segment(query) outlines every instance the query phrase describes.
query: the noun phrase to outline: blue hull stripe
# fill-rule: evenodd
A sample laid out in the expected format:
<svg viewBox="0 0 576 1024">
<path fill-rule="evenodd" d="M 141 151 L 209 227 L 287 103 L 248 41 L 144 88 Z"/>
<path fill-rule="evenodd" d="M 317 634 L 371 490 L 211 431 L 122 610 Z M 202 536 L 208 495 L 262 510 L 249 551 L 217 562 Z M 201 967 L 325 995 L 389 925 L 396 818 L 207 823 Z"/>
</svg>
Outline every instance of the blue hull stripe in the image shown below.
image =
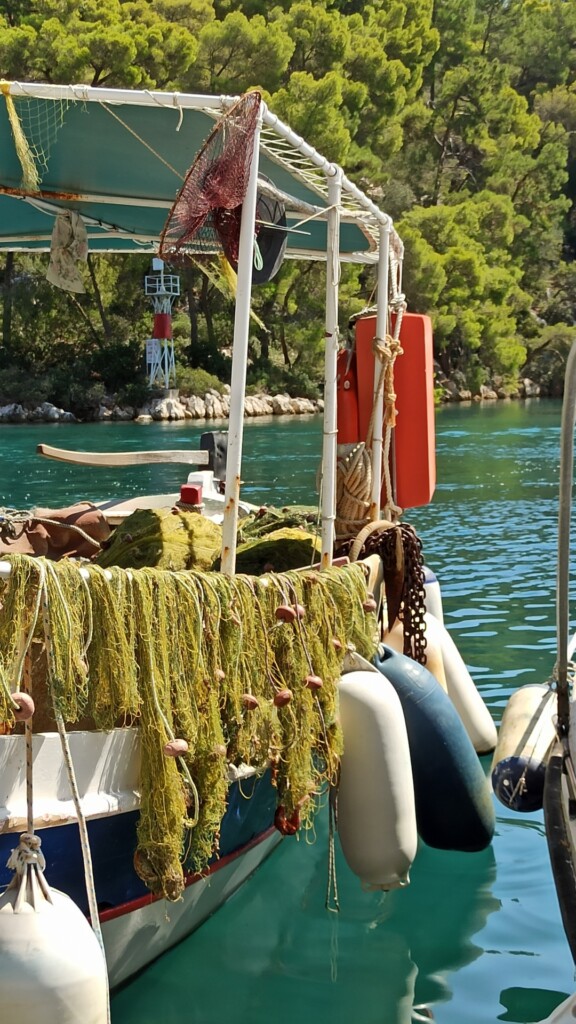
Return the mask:
<svg viewBox="0 0 576 1024">
<path fill-rule="evenodd" d="M 94 871 L 95 884 L 99 908 L 106 911 L 149 895 L 149 891 L 134 871 L 133 858 L 136 847 L 136 833 L 139 811 L 131 811 L 88 821 L 88 828 Z M 272 827 L 277 800 L 277 790 L 272 786 L 269 772 L 259 779 L 255 777 L 231 784 L 227 809 L 222 823 L 220 841 L 220 857 L 226 857 L 250 843 Z M 51 886 L 68 894 L 85 913 L 87 908 L 84 874 L 78 828 L 76 824 L 66 824 L 36 831 L 42 842 L 42 850 L 46 859 L 46 879 Z M 5 866 L 11 851 L 17 844 L 17 833 L 0 834 L 0 886 L 5 886 L 12 879 L 12 873 Z"/>
</svg>

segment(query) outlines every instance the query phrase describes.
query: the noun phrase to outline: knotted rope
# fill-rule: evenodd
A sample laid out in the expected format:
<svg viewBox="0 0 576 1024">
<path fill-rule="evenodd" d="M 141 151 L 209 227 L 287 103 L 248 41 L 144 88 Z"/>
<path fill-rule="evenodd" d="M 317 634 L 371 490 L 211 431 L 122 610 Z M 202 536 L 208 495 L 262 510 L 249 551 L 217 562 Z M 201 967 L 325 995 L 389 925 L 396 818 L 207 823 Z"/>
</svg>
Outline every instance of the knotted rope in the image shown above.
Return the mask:
<svg viewBox="0 0 576 1024">
<path fill-rule="evenodd" d="M 370 520 L 370 511 L 372 491 L 372 472 L 371 459 L 376 410 L 383 395 L 383 475 L 386 500 L 384 518 L 396 519 L 401 511 L 393 501 L 389 459 L 392 431 L 395 425 L 397 412 L 395 404 L 394 379 L 393 371 L 395 359 L 402 351 L 399 339 L 388 334 L 385 339 L 375 337 L 372 344 L 374 356 L 380 363 L 380 370 L 365 442 L 338 446 L 337 468 L 336 521 L 336 536 L 339 541 L 355 536 Z"/>
<path fill-rule="evenodd" d="M 40 872 L 44 872 L 46 865 L 45 859 L 41 849 L 41 839 L 33 833 L 26 832 L 19 835 L 19 843 L 17 847 L 12 850 L 6 865 L 9 869 L 21 876 L 26 872 L 28 865 L 36 864 Z"/>
</svg>

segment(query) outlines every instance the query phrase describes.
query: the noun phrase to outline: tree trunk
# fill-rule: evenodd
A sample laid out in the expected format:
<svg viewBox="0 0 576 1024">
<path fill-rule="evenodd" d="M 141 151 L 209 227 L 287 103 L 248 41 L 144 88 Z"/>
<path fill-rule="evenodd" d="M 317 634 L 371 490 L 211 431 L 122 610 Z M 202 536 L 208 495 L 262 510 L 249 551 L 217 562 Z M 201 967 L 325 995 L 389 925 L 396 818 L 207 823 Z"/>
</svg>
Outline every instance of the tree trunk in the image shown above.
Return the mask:
<svg viewBox="0 0 576 1024">
<path fill-rule="evenodd" d="M 14 253 L 9 250 L 6 254 L 2 286 L 3 307 L 2 314 L 2 351 L 6 359 L 12 347 L 12 313 L 13 309 L 12 286 L 12 281 L 15 262 Z"/>
<path fill-rule="evenodd" d="M 92 254 L 88 253 L 87 263 L 94 292 L 94 297 L 99 314 L 105 340 L 109 338 L 111 333 L 110 326 L 102 300 L 102 298 L 95 271 Z"/>
<path fill-rule="evenodd" d="M 190 323 L 190 356 L 192 356 L 194 351 L 197 349 L 199 333 L 198 332 L 198 292 L 195 286 L 192 268 L 187 266 L 184 270 L 184 286 Z"/>
</svg>

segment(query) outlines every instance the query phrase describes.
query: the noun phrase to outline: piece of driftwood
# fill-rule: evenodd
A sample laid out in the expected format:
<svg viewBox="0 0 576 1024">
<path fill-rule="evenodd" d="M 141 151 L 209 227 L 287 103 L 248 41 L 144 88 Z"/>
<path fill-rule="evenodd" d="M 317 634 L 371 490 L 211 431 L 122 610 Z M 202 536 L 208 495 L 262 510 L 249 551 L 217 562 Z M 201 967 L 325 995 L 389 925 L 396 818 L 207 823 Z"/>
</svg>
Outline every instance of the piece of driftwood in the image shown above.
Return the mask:
<svg viewBox="0 0 576 1024">
<path fill-rule="evenodd" d="M 45 457 L 65 462 L 91 466 L 112 466 L 134 465 L 150 463 L 174 463 L 189 464 L 199 466 L 208 465 L 209 459 L 209 452 L 204 450 L 197 451 L 183 450 L 167 450 L 123 452 L 86 452 L 60 449 L 44 444 L 38 444 L 37 453 Z"/>
</svg>

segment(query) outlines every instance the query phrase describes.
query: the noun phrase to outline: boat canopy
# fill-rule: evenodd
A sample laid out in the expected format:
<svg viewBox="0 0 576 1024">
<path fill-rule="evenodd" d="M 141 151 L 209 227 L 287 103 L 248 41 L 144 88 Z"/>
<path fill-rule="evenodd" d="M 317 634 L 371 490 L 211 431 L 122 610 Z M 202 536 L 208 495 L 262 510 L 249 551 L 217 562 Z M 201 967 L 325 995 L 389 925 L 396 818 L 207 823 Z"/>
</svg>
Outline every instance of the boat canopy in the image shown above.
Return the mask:
<svg viewBox="0 0 576 1024">
<path fill-rule="evenodd" d="M 82 250 L 105 253 L 162 253 L 166 223 L 174 222 L 177 229 L 205 221 L 205 207 L 239 215 L 239 234 L 234 246 L 237 271 L 222 561 L 223 572 L 234 573 L 240 491 L 244 405 L 258 193 L 268 193 L 285 207 L 287 238 L 284 257 L 326 262 L 324 404 L 321 499 L 323 568 L 331 563 L 335 533 L 337 433 L 336 406 L 340 263 L 375 264 L 377 309 L 376 337 L 385 338 L 390 327 L 389 310 L 396 313 L 396 333 L 405 304 L 401 283 L 402 245 L 389 217 L 345 175 L 342 168 L 326 159 L 271 112 L 260 97 L 228 97 L 0 81 L 0 250 L 50 252 L 53 229 L 69 219 L 73 236 L 80 219 Z M 231 150 L 224 131 L 241 103 L 256 112 L 249 146 L 238 164 L 237 176 L 244 178 L 239 200 L 233 207 L 212 201 L 224 181 L 232 180 L 231 166 L 242 150 Z M 383 400 L 376 366 L 372 447 L 372 498 L 369 518 L 378 518 L 383 454 Z M 202 171 L 207 145 L 211 145 L 217 128 L 221 147 L 207 174 Z M 197 205 L 191 221 L 188 206 L 181 216 L 174 207 L 192 198 Z M 213 253 L 222 252 L 222 243 L 215 237 Z M 248 135 L 247 122 L 241 121 L 238 130 Z M 200 171 L 189 193 L 190 175 Z M 218 156 L 227 158 L 226 177 Z M 197 238 L 193 230 L 181 238 Z"/>
<path fill-rule="evenodd" d="M 78 211 L 86 227 L 90 252 L 157 252 L 163 226 L 187 172 L 218 119 L 237 101 L 237 97 L 211 96 L 13 82 L 0 83 L 0 249 L 16 251 L 49 251 L 55 215 L 64 210 Z M 337 168 L 292 131 L 262 104 L 263 119 L 259 147 L 259 173 L 285 203 L 288 229 L 287 258 L 324 259 L 327 246 L 328 181 Z M 367 196 L 343 176 L 341 201 L 340 260 L 367 263 L 376 263 L 380 226 L 388 219 Z M 25 172 L 26 149 L 31 156 L 38 177 L 32 188 Z"/>
</svg>

